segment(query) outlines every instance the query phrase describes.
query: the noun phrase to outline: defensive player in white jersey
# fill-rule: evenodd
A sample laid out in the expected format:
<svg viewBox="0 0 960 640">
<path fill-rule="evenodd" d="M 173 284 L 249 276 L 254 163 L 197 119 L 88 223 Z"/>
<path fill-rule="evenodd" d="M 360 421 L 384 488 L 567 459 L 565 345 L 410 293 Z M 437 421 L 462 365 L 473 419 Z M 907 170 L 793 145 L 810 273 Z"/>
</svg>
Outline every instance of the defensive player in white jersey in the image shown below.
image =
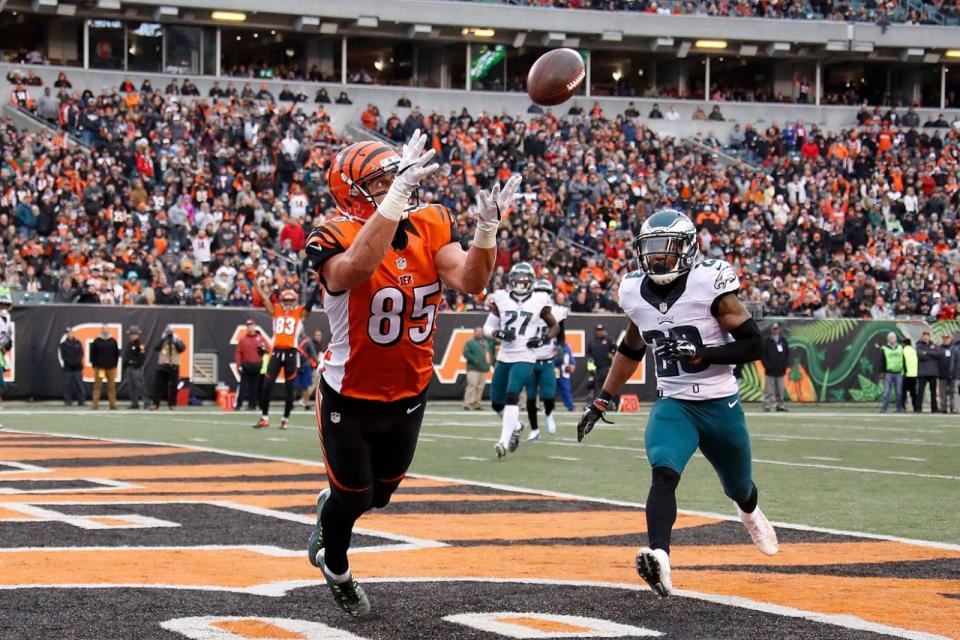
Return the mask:
<svg viewBox="0 0 960 640">
<path fill-rule="evenodd" d="M 676 518 L 675 491 L 686 464 L 698 447 L 718 474 L 725 494 L 736 503 L 736 510 L 756 546 L 768 556 L 778 553 L 777 535 L 757 505 L 758 493 L 752 479 L 750 444 L 732 365 L 759 360 L 761 348 L 759 327 L 736 297 L 740 280 L 730 264 L 720 260 L 698 261 L 696 226 L 683 214 L 670 209 L 659 211 L 644 222 L 634 245 L 640 269 L 626 276 L 620 284 L 619 302 L 628 318 L 627 329 L 599 396 L 587 407 L 578 425 L 578 440 L 582 440 L 609 407 L 609 403 L 635 371 L 649 345 L 654 349 L 659 399 L 653 405 L 645 433 L 645 446 L 653 477 L 646 505 L 649 546 L 641 548 L 636 557 L 637 573 L 663 598 L 673 593 L 669 559 L 671 530 Z"/>
<path fill-rule="evenodd" d="M 560 328 L 551 311 L 552 302 L 546 293 L 533 291 L 535 272 L 528 263 L 522 262 L 513 266 L 508 274 L 509 291 L 503 290 L 494 291 L 489 304 L 490 312 L 484 326 L 484 334 L 489 338 L 496 338 L 501 342 L 491 386 L 491 405 L 502 417 L 501 436 L 495 446 L 495 454 L 499 460 L 518 447 L 522 425 L 519 421 L 519 396 L 531 373 L 537 358 L 535 351 L 557 336 Z M 538 332 L 537 319 L 542 319 L 547 327 L 547 332 Z"/>
<path fill-rule="evenodd" d="M 556 339 L 551 339 L 535 350 L 536 363 L 526 384 L 526 401 L 531 430 L 527 441 L 534 441 L 539 438 L 537 397 L 538 393 L 543 403 L 548 433 L 556 434 L 556 423 L 553 415 L 557 386 L 554 360 L 557 353 L 558 343 L 564 342 L 564 321 L 569 313 L 568 308 L 555 303 L 553 285 L 548 279 L 536 280 L 532 291 L 545 293 L 551 301 L 551 312 L 560 328 Z M 537 318 L 537 336 L 546 335 L 549 326 L 541 319 Z"/>
</svg>

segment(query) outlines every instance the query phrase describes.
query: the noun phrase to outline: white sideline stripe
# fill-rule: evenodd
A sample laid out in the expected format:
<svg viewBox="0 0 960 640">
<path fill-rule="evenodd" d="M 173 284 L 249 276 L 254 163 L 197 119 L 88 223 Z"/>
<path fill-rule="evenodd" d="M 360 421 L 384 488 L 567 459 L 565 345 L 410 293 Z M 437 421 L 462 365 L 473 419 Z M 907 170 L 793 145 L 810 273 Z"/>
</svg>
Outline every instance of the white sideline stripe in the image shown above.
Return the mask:
<svg viewBox="0 0 960 640">
<path fill-rule="evenodd" d="M 889 459 L 897 460 L 915 462 L 925 462 L 928 460 L 925 458 L 914 457 L 900 456 L 894 456 Z"/>
<path fill-rule="evenodd" d="M 804 456 L 804 459 L 811 460 L 815 460 L 833 462 L 839 462 L 843 460 L 840 458 L 831 457 L 811 456 Z"/>
<path fill-rule="evenodd" d="M 803 467 L 857 473 L 903 476 L 921 478 L 949 480 L 960 480 L 960 476 L 877 469 L 784 461 L 757 458 L 753 458 L 753 463 L 795 467 Z M 610 445 L 561 442 L 546 440 L 542 444 L 554 446 L 572 446 L 596 449 L 613 450 L 645 454 L 645 449 L 633 447 L 614 445 Z M 444 434 L 429 432 L 430 437 L 439 438 L 485 442 L 489 439 L 479 437 Z M 702 454 L 695 454 L 694 457 L 703 458 Z"/>
<path fill-rule="evenodd" d="M 531 488 L 429 474 L 411 473 L 409 477 L 422 478 L 444 482 L 457 483 L 520 493 L 562 498 L 615 506 L 644 509 L 645 503 L 596 497 Z M 100 437 L 53 432 L 41 432 L 47 435 L 89 440 L 100 440 L 125 443 L 180 447 L 195 450 L 260 460 L 266 460 L 299 464 L 320 468 L 324 466 L 321 462 L 295 458 L 257 454 L 210 447 L 201 447 L 180 443 Z M 906 538 L 902 537 L 776 521 L 772 525 L 797 530 L 896 542 L 930 548 L 953 551 L 960 551 L 960 544 Z M 701 516 L 725 521 L 740 522 L 738 517 L 727 514 L 703 511 L 680 509 L 678 513 Z M 4 429 L 9 432 L 35 434 L 40 432 L 11 429 Z"/>
<path fill-rule="evenodd" d="M 725 596 L 687 590 L 677 590 L 677 596 L 787 617 L 799 618 L 849 629 L 873 632 L 911 640 L 951 640 L 944 636 L 909 630 L 871 622 L 849 615 L 824 614 L 732 596 Z M 226 588 L 212 585 L 116 584 L 86 584 L 82 583 L 53 585 L 43 584 L 32 584 L 0 586 L 0 590 L 27 589 L 104 589 L 145 588 L 196 591 L 212 591 L 242 593 L 274 597 L 281 597 L 295 589 L 326 584 L 324 579 L 274 582 L 246 588 Z M 636 592 L 649 591 L 649 587 L 633 584 L 584 581 L 519 578 L 475 578 L 471 577 L 449 578 L 372 578 L 363 580 L 363 584 L 418 583 L 448 583 L 465 582 L 501 584 L 506 583 L 584 587 L 627 590 Z M 121 549 L 117 547 L 107 547 L 103 550 Z M 80 550 L 90 550 L 98 548 L 88 547 Z M 141 546 L 128 549 L 143 550 Z M 76 550 L 76 548 L 65 548 L 62 550 Z M 211 547 L 221 549 L 227 547 Z M 52 548 L 37 548 L 47 550 Z"/>
<path fill-rule="evenodd" d="M 554 456 L 548 456 L 549 459 L 564 461 L 579 461 L 579 458 L 574 457 Z"/>
<path fill-rule="evenodd" d="M 472 461 L 486 461 L 490 459 L 486 458 L 485 458 L 473 456 L 461 456 L 460 458 L 461 460 Z"/>
</svg>

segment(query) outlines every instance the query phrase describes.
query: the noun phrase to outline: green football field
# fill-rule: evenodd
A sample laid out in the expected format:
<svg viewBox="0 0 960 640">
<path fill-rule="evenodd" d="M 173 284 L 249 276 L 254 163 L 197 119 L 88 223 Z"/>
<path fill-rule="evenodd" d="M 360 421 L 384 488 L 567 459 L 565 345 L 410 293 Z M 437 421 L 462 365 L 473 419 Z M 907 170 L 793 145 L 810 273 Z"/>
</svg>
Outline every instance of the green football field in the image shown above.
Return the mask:
<svg viewBox="0 0 960 640">
<path fill-rule="evenodd" d="M 746 405 L 752 441 L 755 479 L 760 491 L 760 503 L 771 521 L 956 544 L 960 541 L 960 417 L 941 415 L 880 415 L 873 409 L 829 406 L 793 408 L 790 413 L 763 413 L 755 403 Z M 647 413 L 611 415 L 615 425 L 600 425 L 582 444 L 575 441 L 576 413 L 559 413 L 559 434 L 526 444 L 502 461 L 494 460 L 493 445 L 499 433 L 499 419 L 490 411 L 464 412 L 458 404 L 435 402 L 428 407 L 413 472 L 424 474 L 641 503 L 646 499 L 649 472 L 642 444 Z M 288 431 L 251 429 L 255 412 L 227 413 L 211 408 L 147 411 L 70 410 L 56 405 L 8 403 L 0 416 L 0 424 L 7 429 L 169 443 L 315 461 L 320 459 L 314 414 L 298 407 Z M 680 509 L 732 515 L 734 506 L 723 495 L 713 470 L 699 455 L 687 466 L 678 495 Z"/>
</svg>

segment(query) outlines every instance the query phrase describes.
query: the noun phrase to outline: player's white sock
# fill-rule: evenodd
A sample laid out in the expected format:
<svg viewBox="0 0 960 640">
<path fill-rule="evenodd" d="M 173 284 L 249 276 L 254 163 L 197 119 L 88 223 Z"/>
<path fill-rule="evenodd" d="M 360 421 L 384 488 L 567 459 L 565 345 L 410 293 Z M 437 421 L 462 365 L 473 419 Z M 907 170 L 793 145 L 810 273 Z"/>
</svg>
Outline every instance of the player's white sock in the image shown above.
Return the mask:
<svg viewBox="0 0 960 640">
<path fill-rule="evenodd" d="M 262 414 L 261 417 L 262 420 L 267 420 L 269 419 L 267 415 L 266 414 Z"/>
<path fill-rule="evenodd" d="M 546 416 L 547 429 L 548 433 L 552 434 L 556 434 L 556 422 L 552 413 Z"/>
<path fill-rule="evenodd" d="M 334 574 L 324 563 L 323 569 L 326 576 L 330 578 L 333 582 L 338 583 L 342 583 L 346 582 L 350 579 L 351 573 L 349 569 L 344 573 L 340 574 Z"/>
<path fill-rule="evenodd" d="M 499 442 L 505 445 L 509 442 L 512 433 L 516 430 L 516 426 L 519 422 L 519 405 L 505 405 L 503 412 L 501 436 Z"/>
</svg>

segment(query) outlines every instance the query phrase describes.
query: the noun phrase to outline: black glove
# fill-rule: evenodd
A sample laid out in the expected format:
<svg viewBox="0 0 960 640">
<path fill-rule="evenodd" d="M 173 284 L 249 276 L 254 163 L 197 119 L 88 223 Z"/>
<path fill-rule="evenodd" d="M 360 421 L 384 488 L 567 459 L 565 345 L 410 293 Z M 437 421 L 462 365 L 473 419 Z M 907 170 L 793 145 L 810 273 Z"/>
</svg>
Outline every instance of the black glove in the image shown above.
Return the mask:
<svg viewBox="0 0 960 640">
<path fill-rule="evenodd" d="M 678 340 L 670 338 L 656 341 L 655 355 L 664 362 L 685 361 L 694 360 L 697 356 L 697 347 L 693 343 L 682 339 Z"/>
<path fill-rule="evenodd" d="M 507 330 L 499 329 L 493 332 L 493 336 L 497 339 L 503 341 L 510 342 L 516 339 L 516 333 L 514 329 L 511 328 Z"/>
<path fill-rule="evenodd" d="M 535 349 L 544 346 L 548 339 L 544 336 L 538 336 L 530 339 L 526 344 L 527 348 Z"/>
<path fill-rule="evenodd" d="M 591 432 L 597 421 L 601 420 L 609 425 L 614 423 L 606 419 L 604 413 L 609 409 L 610 403 L 610 396 L 605 392 L 601 392 L 600 396 L 593 400 L 591 404 L 587 406 L 577 426 L 577 436 L 578 442 L 582 441 L 585 435 Z"/>
</svg>

